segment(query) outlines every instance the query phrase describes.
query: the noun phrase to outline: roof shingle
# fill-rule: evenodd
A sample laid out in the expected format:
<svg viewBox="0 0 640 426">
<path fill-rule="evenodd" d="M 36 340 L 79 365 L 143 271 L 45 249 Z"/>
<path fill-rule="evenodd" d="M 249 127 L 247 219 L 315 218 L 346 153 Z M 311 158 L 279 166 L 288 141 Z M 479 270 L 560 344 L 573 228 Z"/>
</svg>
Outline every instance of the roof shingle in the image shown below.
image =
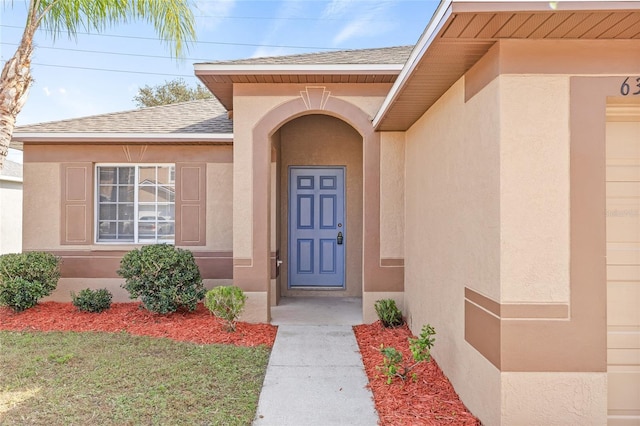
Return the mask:
<svg viewBox="0 0 640 426">
<path fill-rule="evenodd" d="M 209 133 L 228 134 L 233 133 L 233 124 L 226 111 L 216 98 L 211 99 L 190 101 L 154 107 L 150 107 L 133 110 L 37 124 L 20 126 L 15 129 L 15 133 L 124 133 L 157 134 L 190 133 L 205 134 Z"/>
<path fill-rule="evenodd" d="M 314 65 L 325 64 L 329 65 L 348 64 L 404 64 L 408 58 L 414 46 L 397 46 L 393 47 L 349 50 L 328 52 L 308 53 L 284 56 L 264 57 L 223 61 L 206 62 L 206 64 L 225 65 L 263 65 L 268 64 L 301 65 L 305 64 Z"/>
</svg>

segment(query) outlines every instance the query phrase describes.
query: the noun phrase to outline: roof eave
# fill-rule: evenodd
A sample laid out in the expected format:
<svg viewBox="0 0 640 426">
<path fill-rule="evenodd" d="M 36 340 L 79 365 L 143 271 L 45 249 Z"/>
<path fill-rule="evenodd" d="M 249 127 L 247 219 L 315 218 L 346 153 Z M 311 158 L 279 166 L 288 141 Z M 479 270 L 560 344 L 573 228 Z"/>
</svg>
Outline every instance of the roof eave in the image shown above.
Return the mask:
<svg viewBox="0 0 640 426">
<path fill-rule="evenodd" d="M 8 176 L 4 175 L 0 175 L 0 181 L 10 182 L 15 183 L 23 183 L 23 178 L 19 177 Z"/>
<path fill-rule="evenodd" d="M 404 67 L 372 121 L 375 130 L 390 130 L 400 131 L 407 130 L 418 118 L 410 117 L 403 122 L 396 120 L 390 117 L 393 112 L 394 105 L 401 101 L 404 91 L 411 85 L 410 81 L 417 70 L 429 69 L 429 65 L 426 61 L 425 57 L 440 40 L 438 34 L 446 28 L 455 15 L 481 13 L 529 12 L 543 12 L 556 11 L 561 12 L 586 10 L 605 12 L 610 11 L 640 9 L 640 2 L 633 0 L 618 1 L 596 0 L 570 0 L 559 2 L 552 2 L 537 0 L 532 1 L 502 0 L 443 0 L 437 9 L 406 63 Z M 485 38 L 483 39 L 471 39 L 470 43 L 480 40 L 489 45 L 496 42 L 499 38 Z M 432 104 L 425 104 L 427 110 Z"/>
<path fill-rule="evenodd" d="M 358 75 L 364 73 L 370 73 L 384 75 L 389 75 L 398 74 L 403 68 L 403 64 L 289 64 L 228 64 L 196 63 L 194 66 L 195 75 L 227 75 L 232 76 L 247 75 L 288 75 L 347 74 Z"/>
<path fill-rule="evenodd" d="M 57 132 L 38 133 L 18 132 L 13 134 L 13 140 L 18 142 L 27 143 L 59 143 L 78 142 L 103 143 L 148 143 L 153 142 L 164 143 L 233 143 L 233 133 L 170 133 L 158 134 L 148 133 L 144 134 L 134 133 L 109 133 L 69 132 L 65 133 Z"/>
<path fill-rule="evenodd" d="M 373 127 L 377 130 L 381 122 L 387 114 L 396 99 L 407 82 L 408 78 L 422 59 L 427 50 L 442 27 L 446 22 L 452 12 L 451 4 L 453 0 L 443 0 L 439 5 L 422 35 L 416 44 L 399 75 L 372 121 Z"/>
</svg>

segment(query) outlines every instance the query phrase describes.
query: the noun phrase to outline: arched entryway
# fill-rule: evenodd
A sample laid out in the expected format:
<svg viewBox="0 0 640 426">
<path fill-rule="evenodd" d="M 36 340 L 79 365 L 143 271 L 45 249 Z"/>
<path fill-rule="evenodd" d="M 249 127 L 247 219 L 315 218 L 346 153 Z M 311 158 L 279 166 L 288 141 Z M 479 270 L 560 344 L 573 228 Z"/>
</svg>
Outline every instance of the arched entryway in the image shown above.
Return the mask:
<svg viewBox="0 0 640 426">
<path fill-rule="evenodd" d="M 286 132 L 297 130 L 303 124 L 330 122 L 338 126 L 346 126 L 359 135 L 361 143 L 362 165 L 361 256 L 361 278 L 360 289 L 363 299 L 363 317 L 377 295 L 387 292 L 401 292 L 403 288 L 404 269 L 395 265 L 383 265 L 380 258 L 380 135 L 373 130 L 369 115 L 355 105 L 345 100 L 330 96 L 321 88 L 307 88 L 300 96 L 275 107 L 265 114 L 252 129 L 251 152 L 252 183 L 251 206 L 234 202 L 234 209 L 251 208 L 251 259 L 234 259 L 234 282 L 245 290 L 264 295 L 266 317 L 270 318 L 270 307 L 277 299 L 277 262 L 278 248 L 282 243 L 277 224 L 278 189 L 282 184 L 277 172 L 277 137 L 282 135 L 282 129 Z"/>
</svg>

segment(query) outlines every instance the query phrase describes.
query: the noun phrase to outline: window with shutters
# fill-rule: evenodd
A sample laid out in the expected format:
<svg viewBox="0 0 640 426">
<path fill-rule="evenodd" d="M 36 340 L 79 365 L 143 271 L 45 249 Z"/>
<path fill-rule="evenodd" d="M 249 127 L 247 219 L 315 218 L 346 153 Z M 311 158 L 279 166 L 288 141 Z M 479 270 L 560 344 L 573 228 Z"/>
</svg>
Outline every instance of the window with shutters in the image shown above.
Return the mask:
<svg viewBox="0 0 640 426">
<path fill-rule="evenodd" d="M 96 168 L 96 190 L 95 229 L 96 241 L 102 243 L 175 243 L 175 164 L 153 164 L 126 165 L 98 164 Z"/>
</svg>

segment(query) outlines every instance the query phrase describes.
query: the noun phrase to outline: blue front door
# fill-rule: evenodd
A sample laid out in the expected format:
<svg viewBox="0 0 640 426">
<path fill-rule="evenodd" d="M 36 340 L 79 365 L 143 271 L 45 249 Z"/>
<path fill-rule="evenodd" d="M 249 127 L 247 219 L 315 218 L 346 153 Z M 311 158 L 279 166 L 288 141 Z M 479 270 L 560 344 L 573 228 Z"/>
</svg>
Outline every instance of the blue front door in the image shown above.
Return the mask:
<svg viewBox="0 0 640 426">
<path fill-rule="evenodd" d="M 328 167 L 324 168 L 308 167 L 290 167 L 289 172 L 289 279 L 289 287 L 345 287 L 345 248 L 347 237 L 345 226 L 344 179 L 345 167 Z"/>
</svg>

